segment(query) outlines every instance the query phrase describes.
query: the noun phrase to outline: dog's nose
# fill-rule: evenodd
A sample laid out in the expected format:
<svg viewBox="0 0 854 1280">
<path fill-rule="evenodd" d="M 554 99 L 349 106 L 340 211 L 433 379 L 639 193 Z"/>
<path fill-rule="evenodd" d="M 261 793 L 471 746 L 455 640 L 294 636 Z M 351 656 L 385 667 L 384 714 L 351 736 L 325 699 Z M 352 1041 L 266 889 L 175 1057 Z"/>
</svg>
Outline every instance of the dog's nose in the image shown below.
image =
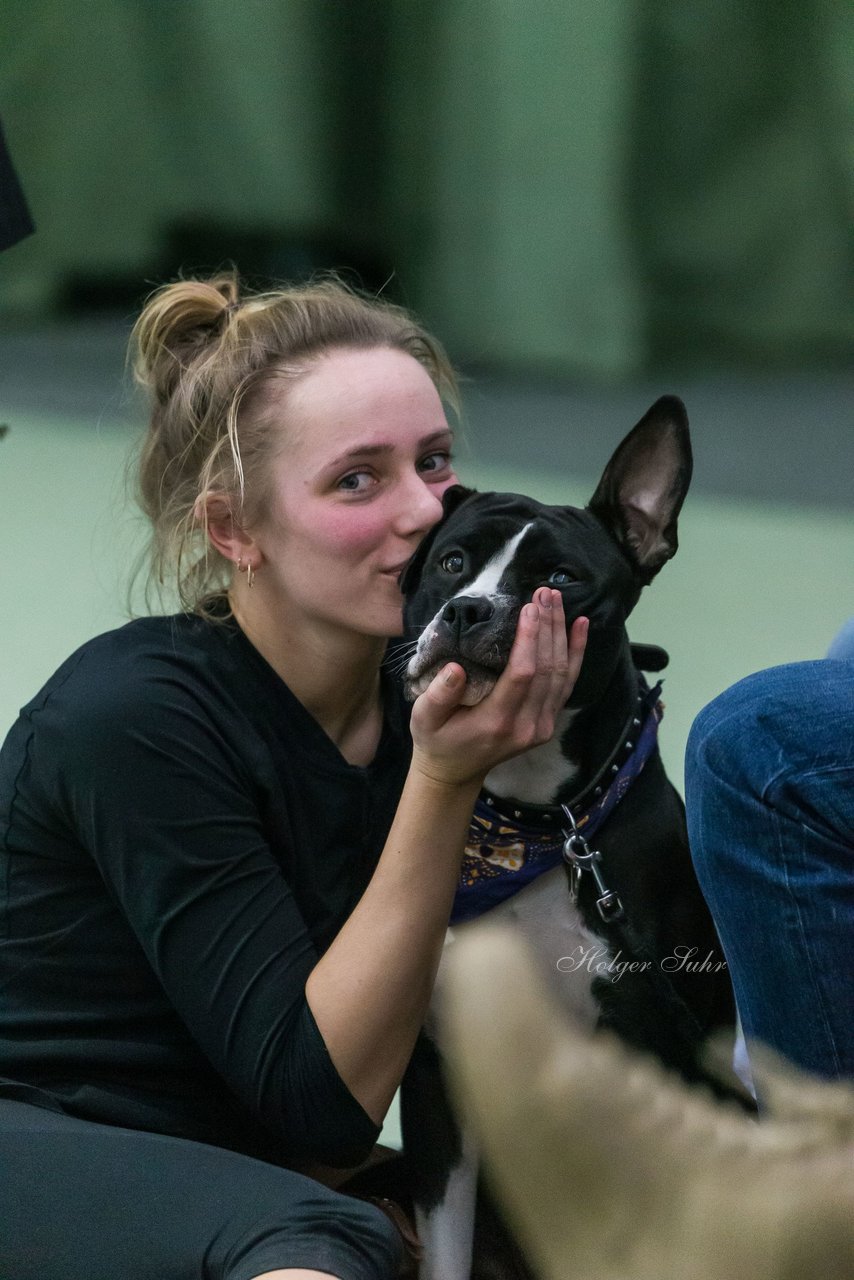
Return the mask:
<svg viewBox="0 0 854 1280">
<path fill-rule="evenodd" d="M 479 624 L 488 622 L 494 614 L 493 602 L 485 596 L 458 596 L 448 602 L 441 614 L 441 620 L 449 627 L 456 638 L 461 639 L 463 635 Z"/>
</svg>

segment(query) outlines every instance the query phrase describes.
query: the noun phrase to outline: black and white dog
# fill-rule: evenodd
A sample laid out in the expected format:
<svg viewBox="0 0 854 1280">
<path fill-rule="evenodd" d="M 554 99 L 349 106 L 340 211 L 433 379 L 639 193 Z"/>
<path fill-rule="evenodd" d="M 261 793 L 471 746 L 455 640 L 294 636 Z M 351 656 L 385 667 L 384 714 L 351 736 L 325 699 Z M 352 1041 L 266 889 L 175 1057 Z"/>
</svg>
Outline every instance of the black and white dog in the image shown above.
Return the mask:
<svg viewBox="0 0 854 1280">
<path fill-rule="evenodd" d="M 589 636 L 581 674 L 551 741 L 497 767 L 489 774 L 472 823 L 450 934 L 487 909 L 514 921 L 531 942 L 565 1004 L 590 1024 L 606 1026 L 690 1079 L 705 1079 L 698 1052 L 709 1032 L 734 1021 L 731 987 L 717 937 L 691 867 L 681 799 L 665 775 L 655 740 L 661 705 L 637 669 L 658 669 L 667 662 L 662 650 L 633 651 L 624 625 L 642 590 L 677 549 L 677 519 L 691 478 L 692 460 L 686 413 L 678 398 L 661 398 L 616 449 L 587 508 L 548 506 L 524 496 L 451 488 L 444 496 L 445 517 L 422 544 L 402 577 L 407 635 L 415 647 L 406 671 L 408 695 L 416 697 L 446 661 L 458 661 L 467 672 L 467 701 L 476 702 L 491 689 L 507 661 L 521 608 L 542 584 L 561 590 L 568 628 L 578 615 L 590 618 Z M 477 1154 L 446 1103 L 436 1042 L 441 1033 L 432 1017 L 404 1083 L 402 1102 L 403 1141 L 414 1177 L 417 1223 L 426 1254 L 421 1274 L 431 1280 L 467 1280 L 471 1272 L 477 1174 Z"/>
</svg>

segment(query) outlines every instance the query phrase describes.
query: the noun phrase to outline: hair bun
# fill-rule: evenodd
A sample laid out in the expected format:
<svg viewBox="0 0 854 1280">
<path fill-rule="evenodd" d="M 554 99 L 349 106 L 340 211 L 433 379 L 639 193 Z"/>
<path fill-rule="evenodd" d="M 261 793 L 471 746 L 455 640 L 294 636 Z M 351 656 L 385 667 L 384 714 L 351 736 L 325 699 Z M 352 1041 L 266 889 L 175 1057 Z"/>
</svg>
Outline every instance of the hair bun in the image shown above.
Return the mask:
<svg viewBox="0 0 854 1280">
<path fill-rule="evenodd" d="M 167 400 L 191 350 L 219 335 L 222 319 L 237 309 L 239 286 L 236 274 L 226 274 L 207 280 L 182 280 L 160 287 L 147 301 L 132 333 L 133 369 L 137 381 L 151 390 L 161 403 Z"/>
</svg>

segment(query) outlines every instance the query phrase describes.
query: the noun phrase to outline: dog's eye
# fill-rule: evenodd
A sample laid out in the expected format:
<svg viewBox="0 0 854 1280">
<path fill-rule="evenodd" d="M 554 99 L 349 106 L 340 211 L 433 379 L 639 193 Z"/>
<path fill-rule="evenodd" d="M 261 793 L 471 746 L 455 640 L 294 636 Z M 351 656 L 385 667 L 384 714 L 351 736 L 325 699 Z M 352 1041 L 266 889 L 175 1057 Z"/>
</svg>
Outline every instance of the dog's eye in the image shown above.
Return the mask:
<svg viewBox="0 0 854 1280">
<path fill-rule="evenodd" d="M 548 585 L 556 587 L 565 586 L 577 581 L 567 569 L 558 569 L 552 573 L 548 580 Z"/>
<path fill-rule="evenodd" d="M 441 568 L 446 572 L 450 574 L 458 574 L 462 572 L 463 568 L 463 556 L 459 553 L 450 553 L 441 560 Z"/>
</svg>

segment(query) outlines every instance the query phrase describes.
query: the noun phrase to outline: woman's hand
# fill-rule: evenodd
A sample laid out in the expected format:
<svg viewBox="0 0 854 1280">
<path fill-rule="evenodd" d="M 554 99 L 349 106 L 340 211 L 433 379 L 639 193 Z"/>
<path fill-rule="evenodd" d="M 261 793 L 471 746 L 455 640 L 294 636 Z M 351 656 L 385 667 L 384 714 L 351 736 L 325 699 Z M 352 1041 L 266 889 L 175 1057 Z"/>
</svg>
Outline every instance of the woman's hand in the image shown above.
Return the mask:
<svg viewBox="0 0 854 1280">
<path fill-rule="evenodd" d="M 434 781 L 451 785 L 481 781 L 494 766 L 552 738 L 557 714 L 569 699 L 581 668 L 589 620 L 580 617 L 574 621 L 568 641 L 561 593 L 546 587 L 536 590 L 532 603 L 522 607 L 508 664 L 489 694 L 475 706 L 462 706 L 466 674 L 458 663 L 447 663 L 415 703 L 412 711 L 413 767 Z"/>
</svg>

